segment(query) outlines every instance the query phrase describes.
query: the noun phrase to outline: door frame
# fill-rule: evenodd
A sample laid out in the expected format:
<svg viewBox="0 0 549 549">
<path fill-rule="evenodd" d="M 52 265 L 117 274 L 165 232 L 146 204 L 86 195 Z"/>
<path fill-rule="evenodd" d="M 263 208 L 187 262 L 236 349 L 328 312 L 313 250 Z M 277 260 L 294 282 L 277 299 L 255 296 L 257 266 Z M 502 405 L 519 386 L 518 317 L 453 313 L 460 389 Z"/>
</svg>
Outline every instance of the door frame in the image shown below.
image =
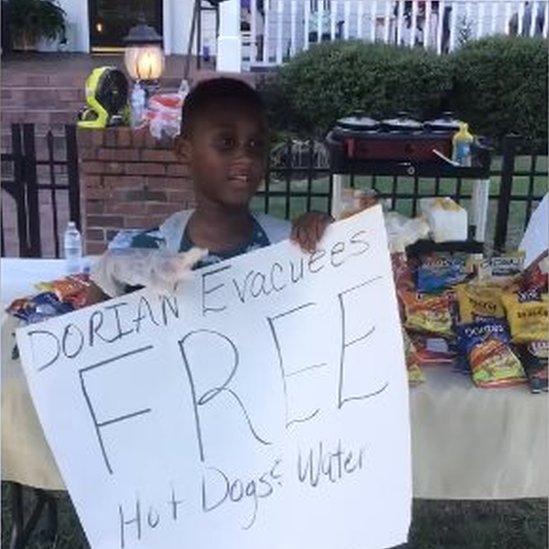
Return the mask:
<svg viewBox="0 0 549 549">
<path fill-rule="evenodd" d="M 122 52 L 125 47 L 121 37 L 111 40 L 108 36 L 103 44 L 98 44 L 96 38 L 94 31 L 98 12 L 97 0 L 88 0 L 88 21 L 89 43 L 89 51 L 92 53 L 113 53 Z M 164 24 L 167 19 L 166 15 L 166 0 L 154 0 L 155 18 L 159 25 L 153 24 L 158 33 L 163 37 L 164 45 L 166 41 L 164 34 L 165 26 Z M 113 3 L 117 0 L 108 0 Z M 149 24 L 152 22 L 146 22 Z"/>
</svg>

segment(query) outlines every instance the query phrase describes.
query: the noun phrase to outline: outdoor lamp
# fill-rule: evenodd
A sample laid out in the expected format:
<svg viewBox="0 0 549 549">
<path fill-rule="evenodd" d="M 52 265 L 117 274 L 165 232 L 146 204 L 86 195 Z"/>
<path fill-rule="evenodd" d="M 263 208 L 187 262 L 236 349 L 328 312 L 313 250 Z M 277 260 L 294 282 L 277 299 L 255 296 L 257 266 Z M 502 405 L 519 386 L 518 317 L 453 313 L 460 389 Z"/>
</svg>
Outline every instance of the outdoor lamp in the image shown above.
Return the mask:
<svg viewBox="0 0 549 549">
<path fill-rule="evenodd" d="M 125 53 L 125 65 L 129 75 L 136 82 L 141 82 L 149 94 L 158 88 L 158 81 L 162 74 L 164 67 L 164 53 L 162 47 L 162 37 L 157 33 L 155 29 L 141 20 L 138 24 L 130 29 L 128 34 L 124 39 L 126 44 Z"/>
</svg>

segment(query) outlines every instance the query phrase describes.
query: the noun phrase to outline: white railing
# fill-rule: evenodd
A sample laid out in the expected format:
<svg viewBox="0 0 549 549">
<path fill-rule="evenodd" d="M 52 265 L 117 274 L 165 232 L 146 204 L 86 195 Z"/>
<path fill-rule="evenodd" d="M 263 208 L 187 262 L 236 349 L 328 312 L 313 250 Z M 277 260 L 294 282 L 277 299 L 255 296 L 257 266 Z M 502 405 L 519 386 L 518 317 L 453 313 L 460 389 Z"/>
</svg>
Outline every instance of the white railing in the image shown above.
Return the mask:
<svg viewBox="0 0 549 549">
<path fill-rule="evenodd" d="M 315 43 L 348 39 L 397 44 L 404 46 L 429 48 L 441 54 L 454 50 L 466 41 L 493 34 L 509 34 L 548 37 L 549 0 L 526 1 L 510 0 L 428 0 L 424 1 L 414 0 L 250 0 L 249 9 L 242 9 L 242 17 L 250 29 L 242 32 L 242 42 L 243 68 L 277 66 Z"/>
</svg>

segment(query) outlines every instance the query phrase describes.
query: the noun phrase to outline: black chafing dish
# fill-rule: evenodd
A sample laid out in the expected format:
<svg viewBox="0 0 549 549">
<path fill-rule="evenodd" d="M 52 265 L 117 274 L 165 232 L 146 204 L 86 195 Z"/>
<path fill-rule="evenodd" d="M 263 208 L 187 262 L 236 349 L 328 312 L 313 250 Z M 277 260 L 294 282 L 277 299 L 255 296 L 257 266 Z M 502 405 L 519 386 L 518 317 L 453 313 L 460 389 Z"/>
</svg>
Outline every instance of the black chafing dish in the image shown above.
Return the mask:
<svg viewBox="0 0 549 549">
<path fill-rule="evenodd" d="M 476 139 L 472 147 L 472 167 L 468 168 L 455 167 L 439 155 L 452 159 L 452 137 L 459 128 L 459 120 L 453 119 L 452 113 L 446 112 L 440 118 L 422 123 L 412 118 L 405 112 L 401 112 L 394 118 L 380 121 L 367 116 L 364 112 L 356 111 L 351 116 L 339 119 L 326 138 L 326 143 L 330 152 L 332 170 L 337 173 L 355 173 L 400 174 L 434 176 L 457 175 L 485 178 L 489 172 L 490 156 L 488 148 L 482 145 L 480 139 Z"/>
</svg>

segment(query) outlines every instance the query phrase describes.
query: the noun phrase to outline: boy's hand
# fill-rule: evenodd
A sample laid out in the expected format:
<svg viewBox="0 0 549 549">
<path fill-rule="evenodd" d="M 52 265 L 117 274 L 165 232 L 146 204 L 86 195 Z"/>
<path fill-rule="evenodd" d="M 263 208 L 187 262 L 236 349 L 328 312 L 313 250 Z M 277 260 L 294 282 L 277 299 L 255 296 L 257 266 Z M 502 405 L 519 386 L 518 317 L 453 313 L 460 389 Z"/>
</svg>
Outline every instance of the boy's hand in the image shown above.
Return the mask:
<svg viewBox="0 0 549 549">
<path fill-rule="evenodd" d="M 302 215 L 293 222 L 291 240 L 299 245 L 304 252 L 313 253 L 316 249 L 318 243 L 321 239 L 328 225 L 335 221 L 330 215 L 320 212 L 309 212 Z"/>
</svg>

